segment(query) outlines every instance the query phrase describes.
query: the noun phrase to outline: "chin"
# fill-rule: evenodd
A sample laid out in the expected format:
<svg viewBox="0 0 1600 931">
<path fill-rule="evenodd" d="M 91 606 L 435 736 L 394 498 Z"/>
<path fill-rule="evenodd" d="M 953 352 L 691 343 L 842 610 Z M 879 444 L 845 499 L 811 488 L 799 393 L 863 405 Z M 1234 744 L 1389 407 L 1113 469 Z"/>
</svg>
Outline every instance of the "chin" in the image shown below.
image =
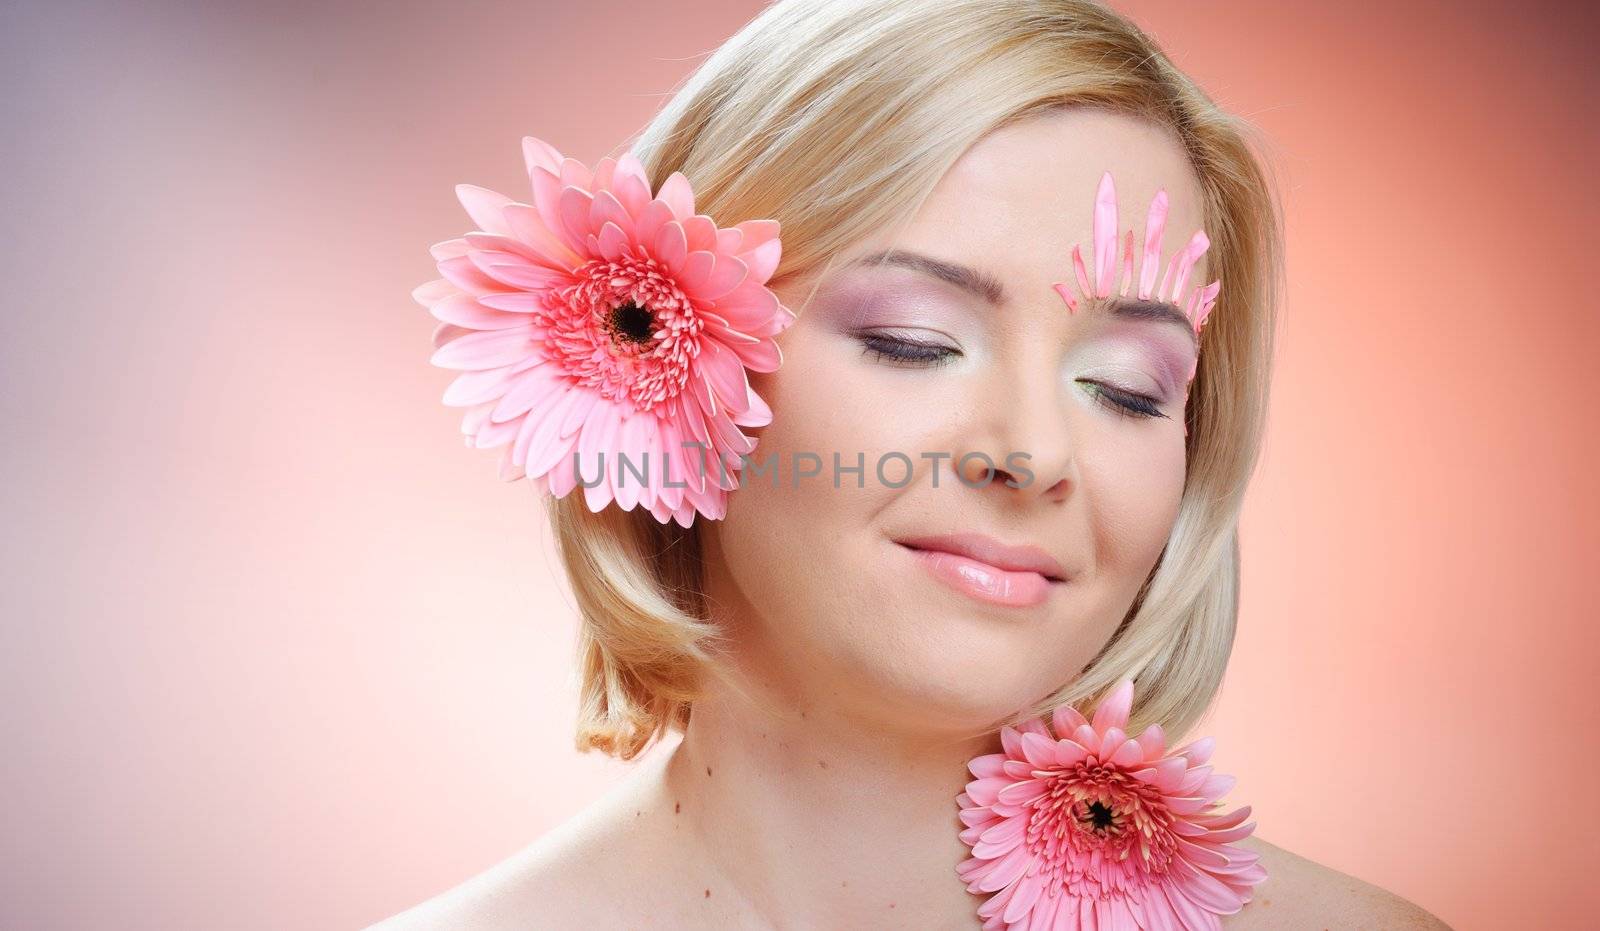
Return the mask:
<svg viewBox="0 0 1600 931">
<path fill-rule="evenodd" d="M 1065 682 L 1069 675 L 1061 670 L 1080 668 L 1088 657 L 1073 667 L 1069 661 L 1053 662 L 1035 637 L 1023 636 L 1019 629 L 978 623 L 956 611 L 948 609 L 942 613 L 878 615 L 883 625 L 873 630 L 872 643 L 855 643 L 838 676 L 839 692 L 852 694 L 855 701 L 875 705 L 881 714 L 924 731 L 960 733 L 980 729 L 1019 710 Z"/>
</svg>

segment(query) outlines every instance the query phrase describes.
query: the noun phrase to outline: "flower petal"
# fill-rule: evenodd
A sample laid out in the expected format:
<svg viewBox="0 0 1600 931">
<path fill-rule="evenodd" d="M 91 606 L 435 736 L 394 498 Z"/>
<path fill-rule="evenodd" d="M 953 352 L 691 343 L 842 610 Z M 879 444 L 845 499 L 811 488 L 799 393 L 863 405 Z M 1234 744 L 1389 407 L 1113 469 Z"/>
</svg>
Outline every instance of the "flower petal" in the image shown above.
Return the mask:
<svg viewBox="0 0 1600 931">
<path fill-rule="evenodd" d="M 1103 735 L 1109 727 L 1124 728 L 1127 724 L 1132 702 L 1133 690 L 1133 681 L 1124 677 L 1096 709 L 1092 721 L 1092 726 Z"/>
<path fill-rule="evenodd" d="M 1175 840 L 1178 848 L 1187 860 L 1198 867 L 1209 868 L 1228 867 L 1229 859 L 1223 854 L 1210 847 L 1197 843 L 1183 836 L 1177 836 Z"/>
<path fill-rule="evenodd" d="M 1112 765 L 1127 768 L 1143 762 L 1143 751 L 1139 743 L 1135 740 L 1130 739 L 1124 741 L 1120 748 L 1115 751 L 1110 759 Z"/>
<path fill-rule="evenodd" d="M 662 201 L 671 209 L 678 220 L 685 220 L 695 214 L 694 195 L 689 181 L 681 172 L 673 171 L 656 194 L 656 199 Z"/>
<path fill-rule="evenodd" d="M 615 262 L 623 258 L 626 249 L 630 244 L 630 239 L 620 226 L 610 220 L 606 220 L 601 228 L 601 232 L 598 241 L 598 251 L 600 255 L 609 261 Z"/>
<path fill-rule="evenodd" d="M 1002 914 L 1002 920 L 1008 922 L 1017 922 L 1025 917 L 1037 901 L 1045 886 L 1044 879 L 1036 874 L 1032 876 L 1024 877 L 1019 884 L 1017 892 L 1013 896 Z"/>
<path fill-rule="evenodd" d="M 554 175 L 559 175 L 560 167 L 563 157 L 555 147 L 537 137 L 525 136 L 522 141 L 523 152 L 526 166 L 530 173 L 536 168 L 542 168 Z"/>
<path fill-rule="evenodd" d="M 793 322 L 795 316 L 780 304 L 776 296 L 771 290 L 747 277 L 738 287 L 714 302 L 714 310 L 741 331 L 756 336 L 775 335 Z"/>
<path fill-rule="evenodd" d="M 733 412 L 742 412 L 748 409 L 750 388 L 743 364 L 725 345 L 714 339 L 701 340 L 701 353 L 693 364 L 696 375 L 708 383 L 723 407 Z"/>
<path fill-rule="evenodd" d="M 1238 778 L 1230 774 L 1213 774 L 1203 781 L 1198 790 L 1198 794 L 1214 800 L 1224 796 L 1235 787 Z"/>
<path fill-rule="evenodd" d="M 486 188 L 468 184 L 458 184 L 455 189 L 458 199 L 478 228 L 491 234 L 509 235 L 510 231 L 502 212 L 502 208 L 513 202 L 512 198 Z"/>
<path fill-rule="evenodd" d="M 575 437 L 560 437 L 560 429 L 569 411 L 585 397 L 594 394 L 590 389 L 569 387 L 555 402 L 549 405 L 549 409 L 530 430 L 526 443 L 519 434 L 518 450 L 525 450 L 527 471 L 531 474 L 543 475 L 549 472 L 576 447 Z"/>
<path fill-rule="evenodd" d="M 985 778 L 998 776 L 1002 774 L 1001 764 L 1007 759 L 1003 753 L 992 753 L 973 758 L 968 764 L 968 769 L 975 778 Z"/>
<path fill-rule="evenodd" d="M 1095 274 L 1094 283 L 1096 296 L 1108 296 L 1113 285 L 1112 278 L 1115 271 L 1116 253 L 1116 243 L 1119 218 L 1114 183 L 1110 172 L 1106 171 L 1099 182 L 1094 209 L 1093 220 Z"/>
<path fill-rule="evenodd" d="M 560 200 L 562 185 L 558 171 L 552 172 L 539 167 L 530 171 L 534 200 L 534 205 L 540 224 L 551 234 L 559 238 L 565 243 L 566 239 L 560 213 Z M 507 207 L 508 223 L 510 218 L 509 211 L 513 208 Z"/>
<path fill-rule="evenodd" d="M 470 294 L 460 293 L 435 303 L 429 310 L 434 317 L 442 321 L 470 329 L 483 330 L 505 329 L 529 324 L 531 319 L 525 314 L 509 313 L 487 307 Z"/>
<path fill-rule="evenodd" d="M 1025 834 L 1028 821 L 1026 815 L 998 820 L 986 826 L 981 836 L 982 841 L 987 844 L 996 845 L 1009 843 L 1013 844 L 1021 840 Z"/>
<path fill-rule="evenodd" d="M 614 437 L 619 424 L 619 413 L 609 400 L 601 399 L 596 402 L 594 408 L 580 430 L 578 449 L 578 468 L 580 485 L 584 488 L 586 503 L 592 512 L 597 512 L 612 500 L 611 477 L 614 467 Z"/>
<path fill-rule="evenodd" d="M 1020 845 L 997 861 L 992 869 L 979 883 L 979 891 L 992 892 L 1010 884 L 1022 875 L 1029 863 L 1030 855 L 1026 846 Z"/>
<path fill-rule="evenodd" d="M 542 295 L 536 292 L 522 291 L 513 291 L 473 296 L 477 303 L 496 310 L 523 315 L 531 314 L 542 308 Z"/>
<path fill-rule="evenodd" d="M 764 337 L 749 342 L 739 341 L 730 342 L 729 347 L 739 358 L 742 364 L 750 371 L 768 373 L 777 371 L 782 365 L 782 350 L 772 339 Z M 738 331 L 723 331 L 731 335 Z"/>
<path fill-rule="evenodd" d="M 1171 794 L 1176 792 L 1188 769 L 1187 759 L 1183 757 L 1171 757 L 1158 760 L 1149 768 L 1135 771 L 1134 776 L 1153 785 L 1164 793 Z M 1148 778 L 1143 775 L 1145 772 L 1150 774 Z"/>
<path fill-rule="evenodd" d="M 765 242 L 778 238 L 780 233 L 780 222 L 772 219 L 746 220 L 735 225 L 742 234 L 742 248 L 747 251 L 755 249 Z"/>
<path fill-rule="evenodd" d="M 1209 239 L 1203 230 L 1197 230 L 1180 255 L 1170 298 L 1175 303 L 1180 303 L 1180 298 L 1190 275 L 1197 261 L 1209 248 Z"/>
<path fill-rule="evenodd" d="M 1025 732 L 1022 736 L 1022 746 L 1025 758 L 1032 765 L 1040 769 L 1048 768 L 1057 765 L 1058 759 L 1055 750 L 1055 744 L 1053 740 L 1033 732 Z"/>
<path fill-rule="evenodd" d="M 590 231 L 588 220 L 592 197 L 588 192 L 580 188 L 568 185 L 562 188 L 558 202 L 562 227 L 561 231 L 569 247 L 582 256 L 586 253 L 586 237 Z"/>
<path fill-rule="evenodd" d="M 1198 766 L 1207 762 L 1210 758 L 1215 747 L 1215 739 L 1209 736 L 1205 736 L 1190 743 L 1183 748 L 1178 749 L 1175 753 L 1186 757 L 1192 766 Z"/>
<path fill-rule="evenodd" d="M 716 232 L 716 238 L 715 251 L 719 254 L 737 255 L 741 251 L 743 236 L 743 231 L 736 227 L 718 228 Z"/>
<path fill-rule="evenodd" d="M 654 253 L 656 259 L 675 280 L 679 277 L 687 256 L 687 241 L 681 224 L 674 220 L 663 225 L 656 234 Z"/>
<path fill-rule="evenodd" d="M 477 268 L 502 288 L 515 288 L 525 290 L 542 290 L 558 285 L 568 279 L 566 273 L 535 263 L 513 253 L 486 251 L 474 251 L 467 256 Z"/>
<path fill-rule="evenodd" d="M 452 284 L 464 291 L 475 294 L 502 292 L 512 288 L 490 277 L 476 267 L 470 255 L 464 255 L 437 262 L 437 269 Z"/>
<path fill-rule="evenodd" d="M 748 267 L 738 258 L 728 255 L 716 255 L 713 267 L 700 287 L 699 293 L 690 296 L 708 302 L 717 300 L 732 291 L 745 280 L 748 274 Z"/>
<path fill-rule="evenodd" d="M 1253 822 L 1220 831 L 1211 831 L 1206 834 L 1206 841 L 1219 844 L 1229 844 L 1243 839 L 1253 833 L 1255 826 Z"/>
<path fill-rule="evenodd" d="M 1087 758 L 1091 754 L 1087 748 L 1068 738 L 1062 738 L 1056 742 L 1056 754 L 1061 766 L 1073 766 Z"/>
<path fill-rule="evenodd" d="M 1219 914 L 1232 914 L 1239 911 L 1242 904 L 1236 894 L 1219 880 L 1182 858 L 1173 861 L 1174 871 L 1178 874 L 1179 886 L 1192 901 L 1212 912 Z"/>
<path fill-rule="evenodd" d="M 1003 725 L 1000 730 L 999 734 L 1004 753 L 1011 759 L 1016 760 L 1023 759 L 1021 732 L 1010 725 Z"/>
<path fill-rule="evenodd" d="M 686 234 L 690 251 L 706 251 L 715 252 L 717 247 L 716 226 L 714 221 L 708 216 L 701 214 L 697 214 L 686 218 L 682 221 Z"/>
<path fill-rule="evenodd" d="M 602 229 L 604 224 L 608 222 L 615 224 L 619 230 L 631 230 L 633 226 L 633 219 L 611 191 L 602 189 L 595 192 L 591 202 L 589 220 L 589 229 L 594 230 Z"/>
<path fill-rule="evenodd" d="M 1028 805 L 1049 793 L 1049 782 L 1043 779 L 1029 779 L 1024 781 L 1012 783 L 1001 789 L 997 794 L 997 800 L 1002 804 L 1020 807 Z"/>
<path fill-rule="evenodd" d="M 446 323 L 440 323 L 432 333 L 432 343 L 436 349 L 452 341 L 475 331 L 452 324 Z"/>
<path fill-rule="evenodd" d="M 705 292 L 707 283 L 715 266 L 716 258 L 712 252 L 704 250 L 695 250 L 688 253 L 680 268 L 675 274 L 675 281 L 681 289 L 692 298 L 697 298 Z M 709 297 L 702 299 L 710 301 Z"/>
<path fill-rule="evenodd" d="M 1176 882 L 1166 882 L 1156 886 L 1183 927 L 1195 931 L 1209 931 L 1220 928 L 1220 922 L 1217 917 L 1201 908 Z"/>
<path fill-rule="evenodd" d="M 1196 823 L 1201 824 L 1214 830 L 1231 828 L 1245 821 L 1252 812 L 1252 806 L 1245 805 L 1229 813 L 1203 817 L 1193 819 Z"/>
<path fill-rule="evenodd" d="M 650 190 L 649 180 L 639 159 L 630 151 L 622 154 L 618 159 L 612 178 L 610 188 L 629 215 L 637 221 L 652 200 Z"/>
<path fill-rule="evenodd" d="M 1138 296 L 1142 300 L 1149 299 L 1160 268 L 1160 244 L 1163 234 L 1168 207 L 1168 195 L 1164 189 L 1157 192 L 1150 205 L 1145 226 L 1145 240 L 1141 263 L 1140 280 Z"/>
<path fill-rule="evenodd" d="M 1019 723 L 1018 727 L 1020 732 L 1024 733 L 1031 732 L 1048 739 L 1053 739 L 1054 737 L 1040 718 L 1030 717 Z"/>
<path fill-rule="evenodd" d="M 414 300 L 425 308 L 430 308 L 435 303 L 461 293 L 461 289 L 446 279 L 441 278 L 424 283 L 411 291 Z"/>
<path fill-rule="evenodd" d="M 430 255 L 436 262 L 465 255 L 471 250 L 471 245 L 464 236 L 436 243 L 428 248 Z"/>
<path fill-rule="evenodd" d="M 965 789 L 977 805 L 984 806 L 991 806 L 996 803 L 999 790 L 1014 784 L 1010 778 L 991 777 L 968 782 Z"/>
<path fill-rule="evenodd" d="M 755 248 L 738 254 L 748 267 L 750 277 L 758 282 L 765 283 L 770 279 L 780 265 L 782 252 L 780 240 L 773 239 Z"/>
<path fill-rule="evenodd" d="M 1123 745 L 1127 738 L 1121 728 L 1117 726 L 1111 726 L 1102 733 L 1100 743 L 1095 755 L 1104 763 L 1109 763 L 1112 757 Z"/>
<path fill-rule="evenodd" d="M 559 366 L 546 364 L 532 369 L 517 378 L 497 404 L 491 414 L 491 421 L 499 422 L 523 416 L 536 408 L 544 408 L 553 403 L 553 399 L 566 392 L 569 386 L 566 380 L 560 377 Z M 522 465 L 521 456 L 513 460 Z M 543 417 L 542 412 L 536 416 Z"/>
<path fill-rule="evenodd" d="M 532 336 L 533 326 L 524 326 L 505 329 L 473 332 L 455 339 L 436 350 L 430 359 L 431 364 L 444 368 L 466 370 L 478 370 L 492 368 L 523 360 L 537 348 Z"/>
<path fill-rule="evenodd" d="M 1210 804 L 1209 800 L 1200 797 L 1166 796 L 1165 803 L 1174 814 L 1186 816 L 1198 814 L 1206 809 Z"/>
<path fill-rule="evenodd" d="M 654 247 L 661 227 L 676 220 L 670 208 L 660 201 L 653 200 L 648 202 L 636 216 L 633 231 L 636 241 L 647 247 Z"/>
<path fill-rule="evenodd" d="M 1162 727 L 1157 723 L 1151 723 L 1137 739 L 1143 751 L 1143 759 L 1153 761 L 1163 756 L 1165 747 L 1165 736 Z"/>
<path fill-rule="evenodd" d="M 593 174 L 581 160 L 568 156 L 563 159 L 558 173 L 563 186 L 571 186 L 588 191 L 593 189 Z"/>
<path fill-rule="evenodd" d="M 1064 704 L 1054 709 L 1052 713 L 1052 725 L 1056 735 L 1060 737 L 1068 737 L 1080 726 L 1088 722 L 1072 705 Z"/>
<path fill-rule="evenodd" d="M 521 243 L 527 251 L 550 267 L 570 271 L 582 264 L 583 259 L 567 245 L 560 232 L 551 230 L 537 208 L 521 204 L 513 204 L 504 208 L 504 214 L 512 232 L 512 238 Z"/>
<path fill-rule="evenodd" d="M 466 407 L 496 400 L 503 395 L 508 388 L 514 375 L 534 365 L 541 364 L 546 360 L 536 357 L 531 360 L 490 369 L 460 372 L 453 380 L 444 394 L 442 401 L 447 407 Z"/>
</svg>

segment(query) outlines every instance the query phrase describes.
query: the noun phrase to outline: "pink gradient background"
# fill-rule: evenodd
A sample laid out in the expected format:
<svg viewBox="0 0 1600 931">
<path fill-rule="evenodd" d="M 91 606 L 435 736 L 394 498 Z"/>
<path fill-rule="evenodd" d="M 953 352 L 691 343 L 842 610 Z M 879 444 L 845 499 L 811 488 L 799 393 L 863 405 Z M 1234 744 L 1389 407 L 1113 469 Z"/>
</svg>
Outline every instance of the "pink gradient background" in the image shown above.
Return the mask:
<svg viewBox="0 0 1600 931">
<path fill-rule="evenodd" d="M 467 228 L 450 189 L 461 180 L 521 193 L 520 136 L 533 132 L 591 163 L 641 127 L 693 65 L 758 11 L 756 2 L 402 4 L 59 4 L 0 12 L 5 129 L 4 512 L 3 656 L 5 829 L 0 925 L 16 928 L 331 928 L 363 926 L 436 894 L 509 855 L 604 791 L 624 765 L 572 751 L 574 614 L 531 489 L 494 479 L 495 454 L 462 449 L 454 411 L 438 403 L 449 376 L 427 365 L 431 321 L 407 293 L 434 273 L 424 247 Z M 1600 148 L 1592 7 L 1532 2 L 1310 3 L 1118 2 L 1224 105 L 1265 128 L 1286 200 L 1290 281 L 1269 439 L 1244 522 L 1244 604 L 1232 667 L 1207 730 L 1268 840 L 1412 898 L 1459 929 L 1592 926 L 1600 849 L 1591 826 L 1596 743 L 1597 403 L 1594 209 Z"/>
</svg>

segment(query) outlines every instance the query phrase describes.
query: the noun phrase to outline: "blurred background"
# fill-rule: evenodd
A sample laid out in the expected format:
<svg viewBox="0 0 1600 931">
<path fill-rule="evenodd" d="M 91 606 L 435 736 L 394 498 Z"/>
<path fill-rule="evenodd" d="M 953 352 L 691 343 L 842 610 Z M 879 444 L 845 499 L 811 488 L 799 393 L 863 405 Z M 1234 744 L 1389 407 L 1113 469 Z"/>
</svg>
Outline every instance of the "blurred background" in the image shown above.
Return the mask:
<svg viewBox="0 0 1600 931">
<path fill-rule="evenodd" d="M 758 2 L 468 3 L 107 3 L 55 0 L 0 9 L 4 254 L 0 634 L 1 925 L 11 928 L 357 928 L 409 907 L 499 862 L 606 790 L 626 765 L 572 750 L 574 611 L 531 488 L 494 478 L 498 452 L 465 450 L 441 396 L 450 375 L 427 364 L 433 322 L 408 293 L 435 273 L 425 247 L 468 228 L 451 188 L 463 180 L 527 197 L 518 139 L 534 133 L 587 162 L 618 152 L 698 63 L 760 9 Z M 1389 2 L 1115 0 L 1224 106 L 1263 128 L 1285 201 L 1289 279 L 1269 439 L 1245 517 L 1243 603 L 1236 652 L 1206 729 L 1266 840 L 1409 897 L 1460 929 L 1593 927 L 1600 849 L 1587 814 L 1600 758 L 1600 704 L 1593 696 L 1600 555 L 1594 259 L 1600 137 L 1596 6 L 1535 0 Z"/>
</svg>

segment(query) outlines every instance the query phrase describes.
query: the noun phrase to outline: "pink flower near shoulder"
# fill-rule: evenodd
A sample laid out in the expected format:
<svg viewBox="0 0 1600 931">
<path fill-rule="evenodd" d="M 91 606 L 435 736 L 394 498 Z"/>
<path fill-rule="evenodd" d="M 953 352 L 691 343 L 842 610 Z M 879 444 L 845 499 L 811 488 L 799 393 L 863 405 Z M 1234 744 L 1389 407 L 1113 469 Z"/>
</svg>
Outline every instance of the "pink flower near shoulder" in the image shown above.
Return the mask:
<svg viewBox="0 0 1600 931">
<path fill-rule="evenodd" d="M 697 512 L 713 520 L 724 516 L 726 497 L 755 441 L 738 429 L 770 424 L 771 410 L 749 385 L 746 371 L 773 372 L 782 362 L 774 337 L 796 319 L 766 286 L 781 260 L 778 222 L 751 219 L 725 229 L 697 212 L 689 180 L 674 171 L 654 193 L 637 157 L 603 158 L 593 171 L 539 139 L 527 136 L 522 143 L 533 195 L 530 205 L 473 185 L 458 185 L 457 196 L 478 229 L 431 247 L 441 278 L 417 288 L 412 295 L 439 320 L 431 363 L 459 372 L 444 396 L 444 404 L 467 408 L 462 427 L 469 447 L 505 447 L 499 475 L 510 482 L 525 477 L 543 492 L 561 498 L 581 484 L 589 510 L 599 511 L 613 501 L 627 511 L 642 505 L 659 521 L 689 526 Z"/>
<path fill-rule="evenodd" d="M 1215 742 L 1207 736 L 1169 754 L 1160 725 L 1152 724 L 1135 739 L 1124 733 L 1132 704 L 1133 683 L 1125 679 L 1098 707 L 1091 722 L 1069 706 L 1052 713 L 1053 731 L 1037 718 L 1000 731 L 1004 752 L 977 757 L 968 764 L 974 778 L 959 796 L 962 840 L 972 852 L 957 868 L 971 893 L 994 893 L 977 909 L 985 930 L 1071 931 L 1220 929 L 1220 915 L 1236 913 L 1252 898 L 1252 887 L 1267 877 L 1258 855 L 1232 844 L 1253 832 L 1249 805 L 1225 814 L 1215 810 L 1236 781 L 1206 765 Z"/>
</svg>

